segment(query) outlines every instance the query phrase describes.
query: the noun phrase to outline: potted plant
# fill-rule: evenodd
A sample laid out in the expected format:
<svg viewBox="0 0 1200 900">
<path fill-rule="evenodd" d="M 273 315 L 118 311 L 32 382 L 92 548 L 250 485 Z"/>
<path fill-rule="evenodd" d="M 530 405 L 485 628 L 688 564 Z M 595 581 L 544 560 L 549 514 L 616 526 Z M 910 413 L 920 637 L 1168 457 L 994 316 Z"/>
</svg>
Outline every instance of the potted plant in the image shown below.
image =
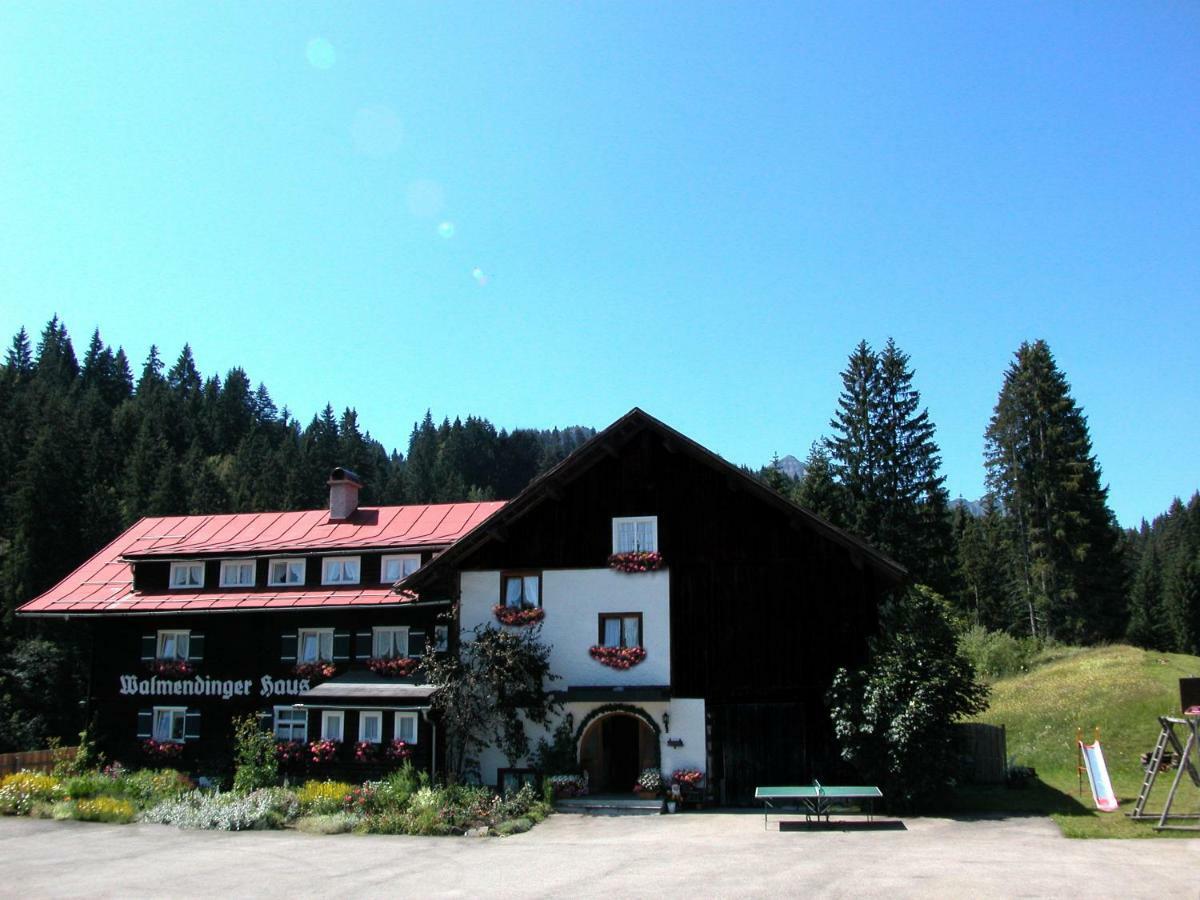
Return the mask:
<svg viewBox="0 0 1200 900">
<path fill-rule="evenodd" d="M 633 788 L 635 794 L 642 799 L 653 799 L 658 797 L 663 788 L 663 780 L 660 772 L 654 768 L 644 768 L 640 774 Z"/>
<path fill-rule="evenodd" d="M 641 663 L 646 658 L 646 650 L 642 647 L 614 647 L 595 645 L 589 648 L 589 655 L 600 664 L 619 670 L 626 670 Z"/>
<path fill-rule="evenodd" d="M 663 558 L 660 553 L 651 551 L 632 551 L 621 553 L 614 553 L 608 557 L 608 566 L 618 572 L 631 574 L 658 571 L 664 564 Z"/>
<path fill-rule="evenodd" d="M 493 613 L 495 617 L 501 624 L 512 627 L 525 627 L 544 620 L 544 609 L 527 604 L 523 604 L 519 606 L 508 606 L 504 604 L 500 604 L 493 607 Z"/>
</svg>

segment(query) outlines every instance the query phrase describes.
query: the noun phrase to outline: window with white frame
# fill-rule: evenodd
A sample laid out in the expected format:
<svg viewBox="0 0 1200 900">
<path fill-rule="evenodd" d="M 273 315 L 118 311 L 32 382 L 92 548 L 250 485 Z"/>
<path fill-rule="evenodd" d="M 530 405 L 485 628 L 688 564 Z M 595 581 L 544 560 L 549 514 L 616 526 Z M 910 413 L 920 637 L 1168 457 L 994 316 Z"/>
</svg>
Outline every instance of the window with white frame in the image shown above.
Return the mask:
<svg viewBox="0 0 1200 900">
<path fill-rule="evenodd" d="M 269 566 L 269 586 L 303 585 L 305 581 L 305 559 L 285 558 L 283 559 L 271 559 Z"/>
<path fill-rule="evenodd" d="M 333 660 L 333 628 L 328 629 L 299 629 L 298 633 L 297 656 L 298 663 L 312 663 Z"/>
<path fill-rule="evenodd" d="M 254 560 L 225 560 L 221 562 L 220 577 L 220 587 L 251 587 L 255 585 L 256 575 L 255 570 L 256 564 Z"/>
<path fill-rule="evenodd" d="M 601 613 L 599 617 L 599 642 L 601 646 L 617 648 L 638 647 L 642 646 L 642 613 L 623 613 L 607 614 Z"/>
<path fill-rule="evenodd" d="M 380 743 L 382 739 L 382 711 L 374 710 L 364 710 L 359 713 L 359 735 L 358 740 L 373 743 Z"/>
<path fill-rule="evenodd" d="M 307 741 L 307 725 L 308 711 L 304 709 L 299 709 L 289 706 L 275 706 L 274 711 L 274 734 L 277 739 L 285 741 Z"/>
<path fill-rule="evenodd" d="M 343 741 L 344 712 L 339 710 L 324 710 L 321 716 L 321 740 Z"/>
<path fill-rule="evenodd" d="M 419 554 L 405 554 L 403 555 L 386 555 L 381 558 L 381 583 L 394 583 L 416 571 L 421 566 L 421 560 Z"/>
<path fill-rule="evenodd" d="M 186 589 L 203 587 L 204 581 L 204 564 L 200 562 L 174 562 L 170 565 L 169 588 L 174 589 Z"/>
<path fill-rule="evenodd" d="M 644 552 L 654 552 L 658 551 L 657 534 L 657 516 L 643 516 L 641 517 L 617 517 L 612 520 L 613 553 Z"/>
<path fill-rule="evenodd" d="M 541 572 L 515 572 L 502 574 L 501 595 L 501 601 L 506 607 L 521 608 L 535 608 L 541 606 Z"/>
<path fill-rule="evenodd" d="M 448 652 L 448 642 L 449 630 L 448 626 L 442 625 L 437 625 L 434 629 L 434 648 L 435 652 Z"/>
<path fill-rule="evenodd" d="M 153 739 L 160 742 L 170 742 L 179 743 L 184 741 L 186 730 L 186 708 L 180 707 L 153 707 Z"/>
<path fill-rule="evenodd" d="M 377 658 L 399 658 L 408 656 L 409 629 L 405 626 L 390 626 L 386 627 L 374 627 L 373 632 L 373 642 L 372 655 Z"/>
<path fill-rule="evenodd" d="M 417 731 L 418 716 L 415 712 L 395 712 L 394 738 L 410 744 L 417 743 L 418 729 Z"/>
<path fill-rule="evenodd" d="M 189 655 L 190 631 L 186 630 L 159 630 L 157 633 L 156 660 L 187 660 Z"/>
<path fill-rule="evenodd" d="M 322 585 L 356 584 L 360 582 L 360 556 L 347 556 L 345 557 L 326 557 L 322 563 Z"/>
</svg>

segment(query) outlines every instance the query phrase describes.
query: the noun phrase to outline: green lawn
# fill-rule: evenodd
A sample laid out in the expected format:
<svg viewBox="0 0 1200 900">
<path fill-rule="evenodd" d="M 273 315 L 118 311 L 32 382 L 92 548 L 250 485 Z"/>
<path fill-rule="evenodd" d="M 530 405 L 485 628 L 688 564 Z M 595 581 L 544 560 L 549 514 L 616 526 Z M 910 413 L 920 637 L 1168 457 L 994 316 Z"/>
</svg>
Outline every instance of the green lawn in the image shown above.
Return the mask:
<svg viewBox="0 0 1200 900">
<path fill-rule="evenodd" d="M 1027 789 L 964 788 L 955 804 L 957 811 L 1027 811 L 1050 813 L 1067 837 L 1145 837 L 1186 834 L 1154 831 L 1149 822 L 1131 822 L 1123 813 L 1131 811 L 1143 778 L 1140 755 L 1152 749 L 1159 733 L 1158 715 L 1179 713 L 1178 678 L 1200 674 L 1200 657 L 1150 652 L 1120 645 L 1068 652 L 1020 676 L 1002 679 L 993 685 L 990 708 L 976 720 L 1006 726 L 1008 755 L 1017 764 L 1035 767 L 1041 782 Z M 1098 726 L 1112 784 L 1122 807 L 1119 813 L 1097 813 L 1085 779 L 1081 796 L 1077 771 L 1076 730 L 1081 727 L 1088 742 Z M 1173 810 L 1177 812 L 1200 812 L 1200 792 L 1185 774 Z M 1160 774 L 1147 808 L 1160 811 L 1174 771 Z"/>
</svg>

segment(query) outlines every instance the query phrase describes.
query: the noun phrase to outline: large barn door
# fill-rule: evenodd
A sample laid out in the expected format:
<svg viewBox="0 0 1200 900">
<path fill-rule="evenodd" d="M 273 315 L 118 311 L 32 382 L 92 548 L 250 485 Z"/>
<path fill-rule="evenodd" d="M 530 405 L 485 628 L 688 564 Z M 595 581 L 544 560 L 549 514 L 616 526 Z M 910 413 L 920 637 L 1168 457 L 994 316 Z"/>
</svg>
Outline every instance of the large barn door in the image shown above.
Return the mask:
<svg viewBox="0 0 1200 900">
<path fill-rule="evenodd" d="M 807 763 L 803 703 L 777 703 L 728 704 L 718 708 L 719 738 L 724 777 L 723 802 L 730 804 L 752 804 L 755 787 L 806 784 L 810 779 Z"/>
</svg>

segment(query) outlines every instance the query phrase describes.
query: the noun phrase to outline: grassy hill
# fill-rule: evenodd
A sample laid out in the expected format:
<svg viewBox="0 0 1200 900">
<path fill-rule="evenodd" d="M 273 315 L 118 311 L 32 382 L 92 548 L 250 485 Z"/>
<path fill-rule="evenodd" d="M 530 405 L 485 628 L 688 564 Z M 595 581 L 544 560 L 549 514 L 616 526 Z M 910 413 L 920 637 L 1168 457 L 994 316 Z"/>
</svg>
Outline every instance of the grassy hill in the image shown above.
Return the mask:
<svg viewBox="0 0 1200 900">
<path fill-rule="evenodd" d="M 976 720 L 1006 726 L 1008 755 L 1017 764 L 1035 767 L 1042 784 L 1025 790 L 991 789 L 963 798 L 976 806 L 1014 810 L 1023 808 L 1051 813 L 1067 836 L 1090 837 L 1147 837 L 1159 835 L 1146 823 L 1132 823 L 1122 813 L 1131 810 L 1144 776 L 1139 755 L 1152 749 L 1159 733 L 1158 715 L 1179 713 L 1178 678 L 1200 674 L 1200 657 L 1149 652 L 1125 645 L 1068 651 L 1024 674 L 994 682 L 989 710 Z M 1121 813 L 1096 813 L 1086 782 L 1080 797 L 1075 744 L 1076 730 L 1081 727 L 1088 742 L 1098 726 L 1113 786 L 1121 805 Z M 1200 792 L 1185 775 L 1174 807 L 1175 811 L 1200 812 Z M 1161 810 L 1173 771 L 1157 780 L 1148 808 Z"/>
</svg>

